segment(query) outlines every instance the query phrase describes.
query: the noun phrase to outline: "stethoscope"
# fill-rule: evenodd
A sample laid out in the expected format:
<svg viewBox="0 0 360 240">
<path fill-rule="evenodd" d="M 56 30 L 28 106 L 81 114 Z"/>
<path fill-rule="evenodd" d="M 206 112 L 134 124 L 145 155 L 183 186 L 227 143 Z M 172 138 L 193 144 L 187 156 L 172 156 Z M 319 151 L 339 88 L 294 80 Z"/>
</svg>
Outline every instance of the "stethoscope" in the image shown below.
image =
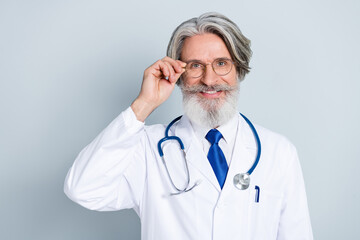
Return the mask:
<svg viewBox="0 0 360 240">
<path fill-rule="evenodd" d="M 173 126 L 173 124 L 179 120 L 183 116 L 179 116 L 169 123 L 165 130 L 165 136 L 159 140 L 158 145 L 158 151 L 166 170 L 169 179 L 172 185 L 177 192 L 175 193 L 171 193 L 171 195 L 175 195 L 190 191 L 200 183 L 196 182 L 193 186 L 189 187 L 190 183 L 190 176 L 185 152 L 183 143 L 179 137 L 175 136 L 168 136 L 169 129 Z M 163 151 L 161 145 L 164 141 L 173 140 L 177 141 L 180 146 L 180 148 L 183 153 L 184 162 L 187 179 L 186 183 L 184 188 L 178 188 L 174 183 L 170 175 L 165 159 Z M 240 190 L 245 190 L 249 187 L 250 183 L 250 176 L 255 169 L 258 164 L 260 158 L 261 152 L 261 145 L 259 137 L 257 132 L 255 128 L 251 122 L 244 115 L 240 113 L 251 129 L 255 138 L 257 145 L 257 154 L 254 162 L 251 168 L 245 173 L 239 173 L 234 176 L 233 181 L 234 186 Z"/>
</svg>

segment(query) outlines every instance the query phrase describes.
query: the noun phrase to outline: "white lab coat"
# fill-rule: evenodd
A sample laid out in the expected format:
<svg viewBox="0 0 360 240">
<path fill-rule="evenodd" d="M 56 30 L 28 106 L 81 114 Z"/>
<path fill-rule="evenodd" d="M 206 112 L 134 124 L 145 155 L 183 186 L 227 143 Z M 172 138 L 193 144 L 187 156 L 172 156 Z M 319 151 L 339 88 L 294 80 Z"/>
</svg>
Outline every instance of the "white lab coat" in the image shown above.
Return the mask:
<svg viewBox="0 0 360 240">
<path fill-rule="evenodd" d="M 302 173 L 295 148 L 287 139 L 262 127 L 255 125 L 262 144 L 262 151 L 259 163 L 251 176 L 251 182 L 248 190 L 239 190 L 234 187 L 233 178 L 235 174 L 246 172 L 252 165 L 256 156 L 257 148 L 253 133 L 240 115 L 235 146 L 225 184 L 222 191 L 204 152 L 195 136 L 188 118 L 185 116 L 171 128 L 169 135 L 175 135 L 181 138 L 184 144 L 191 178 L 190 186 L 200 181 L 200 184 L 190 191 L 179 195 L 170 195 L 174 190 L 169 180 L 157 149 L 157 143 L 164 136 L 165 126 L 161 125 L 144 126 L 136 120 L 130 107 L 122 113 L 94 140 L 80 153 L 69 172 L 65 181 L 65 192 L 70 199 L 89 209 L 101 211 L 110 211 L 133 207 L 141 220 L 142 239 L 167 240 L 171 239 L 188 240 L 223 240 L 235 239 L 254 240 L 288 240 L 313 239 Z M 165 142 L 163 147 L 171 176 L 177 186 L 184 186 L 186 179 L 182 156 L 175 142 Z M 255 202 L 256 186 L 260 187 L 259 202 Z"/>
</svg>

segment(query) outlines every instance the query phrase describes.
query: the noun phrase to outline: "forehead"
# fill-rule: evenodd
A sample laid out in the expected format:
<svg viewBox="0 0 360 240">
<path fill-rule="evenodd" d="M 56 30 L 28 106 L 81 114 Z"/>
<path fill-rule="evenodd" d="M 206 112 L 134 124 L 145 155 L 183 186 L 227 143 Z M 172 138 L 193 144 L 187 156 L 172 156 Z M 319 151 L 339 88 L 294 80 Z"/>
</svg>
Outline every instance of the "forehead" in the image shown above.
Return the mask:
<svg viewBox="0 0 360 240">
<path fill-rule="evenodd" d="M 186 38 L 184 42 L 181 54 L 181 61 L 199 60 L 207 62 L 219 58 L 232 58 L 223 40 L 219 36 L 209 33 L 201 34 Z"/>
</svg>

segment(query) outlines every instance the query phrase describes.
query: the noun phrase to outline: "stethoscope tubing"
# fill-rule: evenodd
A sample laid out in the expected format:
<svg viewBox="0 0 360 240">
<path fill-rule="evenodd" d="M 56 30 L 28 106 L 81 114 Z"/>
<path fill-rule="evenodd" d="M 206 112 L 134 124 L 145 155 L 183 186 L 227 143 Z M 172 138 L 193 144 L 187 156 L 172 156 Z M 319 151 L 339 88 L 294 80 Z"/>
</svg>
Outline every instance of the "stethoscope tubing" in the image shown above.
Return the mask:
<svg viewBox="0 0 360 240">
<path fill-rule="evenodd" d="M 250 127 L 254 135 L 256 141 L 257 147 L 257 155 L 253 165 L 252 166 L 247 172 L 250 176 L 251 175 L 253 171 L 254 171 L 258 164 L 261 154 L 261 144 L 260 139 L 257 132 L 255 128 L 248 118 L 242 114 L 241 113 L 239 114 L 243 117 Z"/>
<path fill-rule="evenodd" d="M 178 192 L 174 193 L 171 193 L 171 195 L 175 195 L 192 190 L 199 183 L 195 183 L 192 187 L 188 188 L 190 183 L 190 176 L 187 162 L 186 158 L 186 154 L 183 143 L 179 137 L 175 136 L 169 136 L 169 131 L 173 124 L 179 120 L 183 116 L 179 116 L 173 120 L 169 123 L 165 130 L 165 136 L 159 140 L 157 147 L 158 147 L 158 151 L 166 170 L 168 176 L 172 185 Z M 182 189 L 178 188 L 174 183 L 170 175 L 161 146 L 163 142 L 168 140 L 174 140 L 178 142 L 183 153 L 186 170 L 187 177 L 187 181 L 186 186 Z M 240 113 L 251 129 L 255 138 L 257 146 L 257 153 L 256 158 L 251 168 L 244 174 L 237 174 L 234 178 L 234 183 L 239 189 L 243 190 L 248 188 L 250 179 L 250 176 L 253 172 L 257 166 L 260 159 L 261 153 L 261 144 L 260 139 L 256 130 L 254 126 L 247 117 Z M 245 177 L 245 183 L 241 183 L 240 179 Z M 237 186 L 239 182 L 241 186 Z"/>
<path fill-rule="evenodd" d="M 162 143 L 168 140 L 176 140 L 179 144 L 181 149 L 184 150 L 184 146 L 183 143 L 179 137 L 175 136 L 168 136 L 169 130 L 173 124 L 179 120 L 183 116 L 179 116 L 170 122 L 166 128 L 165 133 L 165 137 L 161 139 L 158 143 L 157 148 L 158 146 L 158 150 L 160 157 L 164 158 L 163 157 L 163 152 L 161 146 Z"/>
</svg>

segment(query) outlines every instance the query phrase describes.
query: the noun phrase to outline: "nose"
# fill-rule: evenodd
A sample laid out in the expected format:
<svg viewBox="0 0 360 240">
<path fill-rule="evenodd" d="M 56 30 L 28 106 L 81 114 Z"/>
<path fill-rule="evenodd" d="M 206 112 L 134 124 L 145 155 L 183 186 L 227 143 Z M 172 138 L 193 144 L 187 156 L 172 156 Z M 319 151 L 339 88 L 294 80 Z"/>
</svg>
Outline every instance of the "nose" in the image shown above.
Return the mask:
<svg viewBox="0 0 360 240">
<path fill-rule="evenodd" d="M 215 73 L 211 65 L 212 64 L 206 64 L 206 66 L 204 72 L 204 73 L 201 79 L 202 83 L 208 86 L 210 86 L 215 85 L 218 81 L 219 76 Z"/>
</svg>

